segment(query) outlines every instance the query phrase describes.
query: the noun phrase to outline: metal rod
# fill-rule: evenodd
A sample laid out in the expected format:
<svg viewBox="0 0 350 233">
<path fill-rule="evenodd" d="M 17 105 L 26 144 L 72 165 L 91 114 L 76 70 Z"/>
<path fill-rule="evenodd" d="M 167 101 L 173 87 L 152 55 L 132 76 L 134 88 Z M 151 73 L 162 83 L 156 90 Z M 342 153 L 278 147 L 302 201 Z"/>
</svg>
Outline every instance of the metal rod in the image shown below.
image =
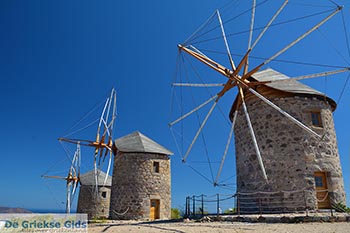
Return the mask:
<svg viewBox="0 0 350 233">
<path fill-rule="evenodd" d="M 185 162 L 186 162 L 186 160 L 193 146 L 202 130 L 208 119 L 215 107 L 217 103 L 217 101 L 215 101 L 212 106 L 205 118 L 197 132 L 188 149 L 182 161 Z"/>
<path fill-rule="evenodd" d="M 179 118 L 174 121 L 170 123 L 169 122 L 169 126 L 171 126 L 177 123 L 187 117 L 193 113 L 197 111 L 212 101 L 218 97 L 217 95 L 216 95 L 212 97 L 200 105 L 195 108 L 189 112 L 185 114 Z"/>
<path fill-rule="evenodd" d="M 241 87 L 240 89 L 240 93 L 242 101 L 242 105 L 244 110 L 247 122 L 253 142 L 257 156 L 258 161 L 263 174 L 264 179 L 268 182 L 268 180 L 264 166 L 260 152 L 257 141 L 255 135 L 249 115 L 247 109 L 244 99 L 244 97 L 243 92 Z"/>
</svg>

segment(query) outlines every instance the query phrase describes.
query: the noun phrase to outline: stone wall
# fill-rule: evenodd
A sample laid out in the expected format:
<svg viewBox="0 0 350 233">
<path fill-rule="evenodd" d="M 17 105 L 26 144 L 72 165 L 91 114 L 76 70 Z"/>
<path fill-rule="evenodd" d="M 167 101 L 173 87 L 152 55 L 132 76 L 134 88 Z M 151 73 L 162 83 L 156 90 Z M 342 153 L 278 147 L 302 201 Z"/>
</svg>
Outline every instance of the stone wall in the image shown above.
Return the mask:
<svg viewBox="0 0 350 233">
<path fill-rule="evenodd" d="M 103 217 L 108 219 L 109 215 L 110 197 L 111 192 L 111 188 L 104 186 L 106 187 L 99 186 L 98 188 L 99 192 L 98 194 L 98 198 L 96 198 L 95 187 L 96 186 L 88 185 L 83 185 L 80 187 L 79 196 L 77 210 L 78 213 L 84 213 L 88 214 L 88 219 L 99 218 Z"/>
<path fill-rule="evenodd" d="M 150 200 L 155 199 L 160 200 L 160 219 L 169 219 L 171 214 L 171 193 L 170 160 L 167 155 L 146 153 L 126 153 L 118 152 L 115 156 L 112 183 L 110 214 L 111 219 L 150 219 Z M 153 171 L 153 162 L 159 162 L 159 173 Z"/>
<path fill-rule="evenodd" d="M 328 102 L 312 97 L 293 96 L 284 98 L 273 98 L 273 102 L 294 117 L 324 137 L 320 141 L 301 128 L 274 109 L 255 98 L 248 99 L 247 106 L 266 171 L 269 182 L 267 184 L 265 181 L 258 163 L 255 151 L 242 107 L 240 108 L 235 127 L 236 162 L 237 176 L 237 192 L 247 193 L 261 191 L 273 192 L 286 191 L 307 190 L 308 195 L 305 200 L 299 200 L 295 197 L 295 202 L 299 205 L 305 206 L 305 201 L 309 208 L 313 209 L 317 208 L 317 203 L 315 189 L 314 172 L 321 171 L 327 173 L 327 182 L 331 200 L 335 203 L 345 203 L 345 195 L 342 175 L 331 108 Z M 311 111 L 319 110 L 321 114 L 323 127 L 316 127 L 312 126 L 311 117 Z"/>
</svg>

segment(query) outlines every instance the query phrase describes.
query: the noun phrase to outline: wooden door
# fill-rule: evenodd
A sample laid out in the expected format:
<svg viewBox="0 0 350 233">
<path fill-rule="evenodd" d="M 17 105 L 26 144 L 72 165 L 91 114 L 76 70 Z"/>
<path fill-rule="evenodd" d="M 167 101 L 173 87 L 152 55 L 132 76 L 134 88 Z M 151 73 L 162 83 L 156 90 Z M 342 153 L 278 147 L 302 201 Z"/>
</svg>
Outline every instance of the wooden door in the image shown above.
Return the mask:
<svg viewBox="0 0 350 233">
<path fill-rule="evenodd" d="M 150 219 L 152 220 L 159 219 L 160 217 L 160 200 L 154 199 L 153 198 L 150 202 Z"/>
<path fill-rule="evenodd" d="M 325 172 L 315 172 L 314 174 L 315 182 L 316 194 L 318 206 L 319 209 L 324 209 L 331 208 L 330 201 L 328 193 L 327 181 Z"/>
</svg>

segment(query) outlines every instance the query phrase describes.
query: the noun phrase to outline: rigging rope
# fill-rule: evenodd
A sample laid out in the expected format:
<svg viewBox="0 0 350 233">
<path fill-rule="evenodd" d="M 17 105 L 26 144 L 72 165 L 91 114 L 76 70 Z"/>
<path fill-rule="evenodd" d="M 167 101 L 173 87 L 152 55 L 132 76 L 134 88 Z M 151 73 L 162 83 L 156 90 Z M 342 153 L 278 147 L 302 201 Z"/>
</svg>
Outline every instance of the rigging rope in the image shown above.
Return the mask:
<svg viewBox="0 0 350 233">
<path fill-rule="evenodd" d="M 350 45 L 348 36 L 347 29 L 345 21 L 345 19 L 343 11 L 342 12 L 342 19 L 344 31 L 347 47 L 348 53 L 349 59 L 350 57 Z M 346 88 L 349 81 L 350 75 L 350 71 L 349 73 L 344 84 L 339 97 L 337 101 L 337 104 L 339 104 L 342 98 Z"/>
<path fill-rule="evenodd" d="M 201 136 L 204 146 L 206 157 L 209 164 L 210 173 L 212 178 L 213 183 L 214 182 L 214 178 L 213 171 L 210 161 L 209 152 L 208 154 L 207 146 L 205 138 L 204 133 L 205 132 L 201 131 Z M 190 87 L 190 92 L 192 99 L 192 101 L 195 107 L 197 105 L 191 88 Z M 195 113 L 199 126 L 200 127 L 202 123 L 199 116 L 198 112 L 196 111 Z M 188 74 L 184 77 L 186 77 L 188 82 L 189 82 L 189 79 L 188 72 L 185 73 Z M 188 69 L 184 70 L 187 71 L 187 70 Z"/>
<path fill-rule="evenodd" d="M 187 163 L 185 163 L 186 165 L 187 166 L 193 170 L 193 171 L 206 180 L 211 184 L 213 184 L 213 182 L 201 173 L 196 169 Z"/>
<path fill-rule="evenodd" d="M 190 65 L 191 68 L 195 74 L 196 77 L 200 80 L 202 84 L 206 84 L 205 83 L 201 76 L 191 61 L 191 60 L 184 56 Z M 220 112 L 223 117 L 223 120 L 224 118 L 229 126 L 231 125 L 231 124 L 228 117 L 226 117 L 219 103 L 218 106 L 217 106 L 220 111 Z M 210 96 L 211 97 L 215 96 L 216 95 L 211 92 L 211 89 L 213 88 L 210 88 L 206 86 L 205 88 Z"/>
<path fill-rule="evenodd" d="M 339 56 L 340 57 L 349 65 L 350 65 L 349 61 L 346 60 L 346 59 L 336 47 L 331 41 L 331 40 L 327 38 L 325 34 L 321 32 L 320 28 L 318 28 L 318 32 L 323 36 L 332 48 Z"/>
<path fill-rule="evenodd" d="M 57 197 L 56 199 L 56 194 L 58 193 L 54 193 L 49 186 L 47 182 L 46 184 L 47 181 L 48 180 L 44 181 L 46 187 L 49 191 L 51 194 L 51 195 L 56 203 L 56 204 L 60 209 L 64 207 L 63 202 L 58 201 Z"/>
<path fill-rule="evenodd" d="M 72 132 L 63 136 L 65 138 L 77 133 L 82 131 L 90 127 L 95 124 L 95 123 L 99 121 L 99 118 L 98 118 L 92 122 L 84 127 L 83 127 Z"/>
<path fill-rule="evenodd" d="M 67 130 L 69 132 L 70 131 L 78 125 L 84 120 L 91 114 L 95 111 L 103 104 L 104 104 L 104 100 L 99 103 L 88 112 L 85 114 L 84 115 L 81 119 L 76 122 L 71 128 Z"/>
<path fill-rule="evenodd" d="M 273 62 L 277 62 L 294 64 L 310 66 L 326 67 L 331 68 L 350 68 L 346 66 L 341 66 L 331 65 L 316 63 L 310 63 L 297 61 L 293 61 L 280 59 L 274 59 Z M 202 51 L 211 53 L 222 54 L 228 54 L 225 52 L 217 51 L 213 50 L 201 49 Z M 252 55 L 248 57 L 259 60 L 265 60 L 269 59 L 265 57 L 253 56 Z M 233 53 L 232 55 L 241 57 L 244 55 L 242 54 L 237 54 Z"/>
<path fill-rule="evenodd" d="M 347 29 L 345 21 L 345 19 L 343 11 L 341 12 L 342 14 L 342 19 L 344 31 L 346 42 L 348 53 L 350 59 L 350 45 L 348 35 Z"/>
<path fill-rule="evenodd" d="M 293 19 L 284 21 L 277 23 L 271 24 L 270 27 L 279 26 L 285 24 L 302 20 L 320 15 L 334 11 L 334 9 L 329 9 L 331 10 L 328 10 L 312 14 L 305 16 L 300 17 Z M 191 44 L 193 44 L 194 45 L 211 41 L 221 39 L 222 37 L 220 36 L 216 36 L 218 37 L 215 37 L 200 41 Z M 251 31 L 249 30 L 244 30 L 244 31 L 228 34 L 227 33 L 226 37 L 230 37 L 248 33 Z M 253 31 L 259 30 L 265 28 L 263 27 L 256 27 L 258 28 L 254 28 Z"/>
<path fill-rule="evenodd" d="M 345 90 L 349 81 L 350 77 L 350 71 L 346 79 L 346 80 L 342 89 L 339 97 L 337 101 L 337 104 L 339 104 L 343 96 Z"/>
<path fill-rule="evenodd" d="M 190 43 L 198 38 L 199 38 L 215 30 L 220 27 L 220 24 L 219 24 L 205 32 L 201 34 L 196 36 L 195 38 L 194 35 L 191 39 L 186 41 L 186 44 L 190 44 Z M 252 9 L 253 8 L 249 8 L 249 9 L 236 16 L 233 17 L 233 18 L 226 20 L 228 21 L 223 21 L 223 25 L 224 24 L 228 23 L 234 20 L 251 11 Z M 256 5 L 256 8 L 261 5 L 262 5 L 270 0 L 265 0 L 265 1 L 260 3 Z M 220 36 L 219 38 L 215 38 L 217 39 L 221 38 Z M 192 44 L 196 44 L 198 43 L 194 43 Z M 206 24 L 207 25 L 210 23 Z M 215 13 L 214 15 L 216 15 Z"/>
</svg>

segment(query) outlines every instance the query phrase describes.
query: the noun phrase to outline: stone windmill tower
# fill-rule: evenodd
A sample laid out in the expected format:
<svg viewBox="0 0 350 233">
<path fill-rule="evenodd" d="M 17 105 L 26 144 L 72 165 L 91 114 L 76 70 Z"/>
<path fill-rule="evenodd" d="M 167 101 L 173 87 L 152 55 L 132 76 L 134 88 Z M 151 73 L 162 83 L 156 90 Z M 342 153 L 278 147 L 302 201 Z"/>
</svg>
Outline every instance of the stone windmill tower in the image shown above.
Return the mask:
<svg viewBox="0 0 350 233">
<path fill-rule="evenodd" d="M 97 171 L 98 176 L 97 177 L 98 184 L 97 188 L 98 190 L 98 194 L 96 194 L 96 189 L 95 172 L 96 171 L 92 170 L 80 176 L 80 183 L 81 183 L 78 201 L 77 212 L 80 213 L 84 213 L 88 214 L 88 218 L 91 219 L 95 217 L 99 218 L 103 217 L 104 218 L 108 218 L 109 214 L 110 198 L 111 193 L 112 177 L 108 176 L 105 185 L 104 182 L 107 174 L 100 170 Z"/>
<path fill-rule="evenodd" d="M 291 122 L 279 112 L 273 110 L 254 96 L 246 92 L 246 102 L 252 121 L 268 179 L 268 184 L 262 175 L 250 136 L 242 107 L 239 107 L 235 132 L 237 183 L 237 193 L 243 193 L 254 199 L 258 198 L 252 193 L 261 192 L 270 192 L 271 194 L 281 192 L 290 192 L 288 201 L 293 202 L 296 207 L 313 209 L 322 208 L 330 208 L 332 204 L 345 203 L 345 195 L 341 168 L 332 113 L 336 107 L 336 103 L 330 98 L 312 88 L 294 80 L 283 82 L 272 82 L 265 85 L 258 85 L 256 90 L 270 100 L 316 132 L 324 137 L 320 140 L 315 138 Z M 250 81 L 256 81 L 261 82 L 288 79 L 288 77 L 272 69 L 267 69 L 251 76 Z M 238 104 L 236 99 L 232 109 Z M 233 109 L 229 117 L 233 119 Z"/>
<path fill-rule="evenodd" d="M 113 219 L 169 219 L 171 212 L 171 186 L 170 163 L 169 155 L 172 155 L 173 153 L 144 135 L 139 132 L 134 132 L 115 141 L 114 155 L 115 154 L 113 173 L 113 177 L 111 194 L 110 217 Z"/>
<path fill-rule="evenodd" d="M 236 17 L 222 20 L 219 9 L 185 41 L 178 45 L 179 52 L 187 58 L 180 61 L 178 74 L 173 85 L 175 118 L 169 124 L 182 146 L 181 152 L 183 163 L 190 162 L 189 158 L 194 157 L 201 148 L 197 145 L 202 137 L 209 168 L 210 176 L 201 175 L 215 186 L 226 185 L 220 178 L 229 149 L 233 135 L 235 139 L 238 202 L 242 204 L 240 197 L 244 194 L 250 196 L 245 209 L 254 209 L 263 202 L 269 207 L 275 202 L 283 203 L 277 208 L 284 209 L 291 202 L 294 209 L 308 209 L 327 208 L 338 203 L 345 203 L 345 195 L 332 114 L 336 107 L 335 101 L 321 93 L 297 81 L 299 80 L 339 74 L 350 71 L 346 64 L 342 69 L 299 76 L 291 78 L 271 69 L 264 70 L 270 62 L 274 61 L 293 47 L 300 46 L 308 36 L 321 27 L 343 9 L 340 5 L 332 9 L 328 15 L 311 22 L 305 22 L 305 27 L 299 35 L 289 35 L 289 27 L 273 32 L 267 44 L 258 46 L 261 41 L 282 12 L 286 12 L 288 1 L 274 7 L 273 14 L 268 22 L 264 17 L 261 22 L 266 22 L 264 29 L 255 34 L 258 30 L 255 24 L 257 3 L 253 0 L 251 9 L 249 31 L 232 30 L 244 25 L 244 21 Z M 235 100 L 229 115 L 231 121 L 227 141 L 217 141 L 216 134 L 227 132 L 228 127 L 223 126 L 225 120 L 220 122 L 219 116 L 223 114 L 220 104 L 225 105 L 234 98 L 228 95 L 235 95 Z M 231 52 L 228 38 L 236 36 L 236 41 L 241 39 L 241 33 L 246 35 L 248 45 L 246 49 L 235 42 L 235 53 Z M 210 162 L 217 159 L 218 150 L 209 152 L 208 148 L 216 148 L 221 142 L 226 143 L 217 169 Z M 207 129 L 212 139 L 212 145 L 207 147 L 204 135 Z M 267 54 L 261 62 L 252 56 L 263 52 Z M 300 13 L 300 8 L 290 9 L 289 14 Z M 193 65 L 192 61 L 203 64 L 207 69 Z M 307 47 L 305 45 L 298 58 L 303 57 Z M 270 197 L 261 197 L 262 193 L 269 193 Z M 223 38 L 222 44 L 213 41 Z M 217 173 L 215 178 L 213 172 L 213 166 Z M 225 28 L 231 21 L 233 26 Z M 238 8 L 234 8 L 234 13 L 238 13 Z M 223 54 L 227 55 L 226 63 Z M 303 68 L 300 73 L 307 72 Z M 176 113 L 176 103 L 179 107 Z M 241 50 L 241 55 L 236 54 Z"/>
</svg>

